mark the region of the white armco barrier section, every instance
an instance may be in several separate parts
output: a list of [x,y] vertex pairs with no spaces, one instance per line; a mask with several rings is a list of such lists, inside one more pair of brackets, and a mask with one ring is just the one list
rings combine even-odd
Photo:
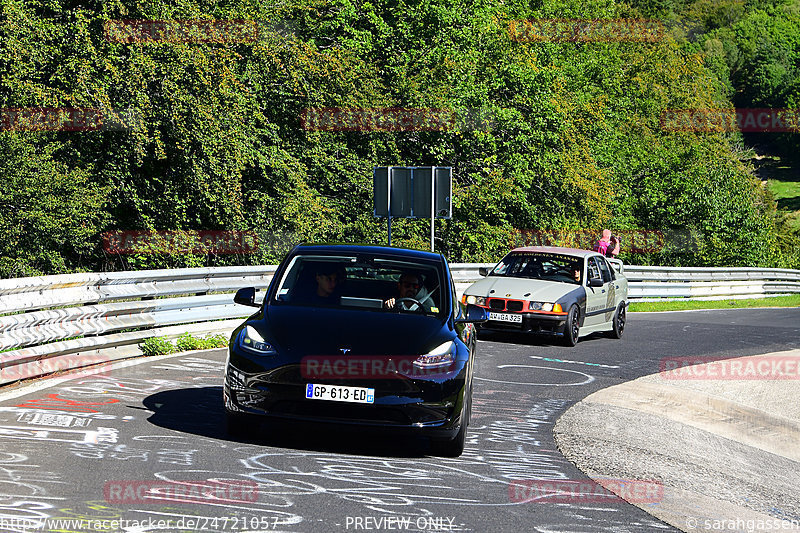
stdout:
[[787,295],[800,292],[800,270],[780,269],[767,269],[743,267],[730,268],[708,267],[665,267],[625,265],[624,274],[629,281],[629,299],[640,301],[659,301],[665,298],[677,298],[693,300],[736,299]]
[[[173,339],[184,333],[228,335],[243,319],[254,313],[255,308],[233,304],[233,293],[239,288],[253,286],[262,291],[268,287],[277,266],[262,266],[201,268],[103,273],[87,273],[0,280],[0,384],[141,354],[138,344],[147,337],[162,336]],[[684,268],[623,265],[621,269],[630,282],[629,293],[631,300],[652,301],[666,298],[699,299],[749,298],[782,295],[800,292],[800,270],[735,268]],[[459,293],[480,277],[478,267],[492,267],[493,264],[460,263],[450,265]]]
[[262,290],[267,288],[277,266],[250,267],[226,267],[103,273],[87,273],[0,280],[0,351],[0,384],[50,373],[140,355],[138,344],[147,337],[162,336],[174,339],[184,333],[228,335],[246,317],[256,309],[233,303],[233,292],[242,287],[253,286]]

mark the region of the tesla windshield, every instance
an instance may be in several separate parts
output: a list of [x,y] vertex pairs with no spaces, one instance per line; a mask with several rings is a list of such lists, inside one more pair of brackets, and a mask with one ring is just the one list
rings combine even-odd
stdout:
[[412,312],[430,314],[443,313],[441,281],[438,269],[430,263],[412,262],[386,258],[363,258],[346,256],[298,255],[292,259],[283,276],[275,296],[275,303],[328,307],[353,307],[381,311]]

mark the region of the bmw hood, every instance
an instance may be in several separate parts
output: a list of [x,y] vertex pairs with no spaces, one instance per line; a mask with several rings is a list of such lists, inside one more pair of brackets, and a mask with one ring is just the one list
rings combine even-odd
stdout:
[[465,294],[470,295],[490,297],[507,298],[554,303],[567,294],[581,287],[576,284],[569,284],[560,282],[531,279],[494,276],[489,276],[473,284],[466,289]]
[[306,356],[341,355],[346,348],[348,355],[417,355],[426,353],[440,344],[455,337],[454,333],[449,331],[444,319],[420,314],[319,308],[292,306],[270,306],[265,320],[254,323],[283,354],[300,358]]

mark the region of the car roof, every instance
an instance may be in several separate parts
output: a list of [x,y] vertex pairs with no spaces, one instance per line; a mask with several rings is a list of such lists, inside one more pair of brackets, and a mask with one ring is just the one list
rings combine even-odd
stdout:
[[394,247],[367,245],[339,244],[302,244],[297,246],[292,250],[291,255],[311,253],[340,253],[369,254],[400,257],[417,259],[427,261],[442,261],[443,257],[441,254],[425,251]]
[[563,247],[530,246],[532,247],[521,247],[511,250],[511,253],[521,252],[526,253],[548,253],[570,255],[581,257],[583,258],[595,255],[602,255],[597,252],[589,250]]

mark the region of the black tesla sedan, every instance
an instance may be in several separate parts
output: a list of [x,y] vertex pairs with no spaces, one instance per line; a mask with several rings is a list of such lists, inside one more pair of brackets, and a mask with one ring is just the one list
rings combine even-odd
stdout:
[[485,309],[459,302],[446,258],[439,254],[396,248],[347,245],[303,245],[295,247],[279,265],[261,305],[255,302],[255,288],[240,288],[234,301],[260,309],[237,329],[231,337],[225,374],[224,397],[229,433],[238,434],[252,429],[248,419],[253,415],[312,422],[327,422],[397,429],[430,437],[435,453],[457,457],[463,450],[471,405],[473,364],[476,341],[474,323],[487,320]]

